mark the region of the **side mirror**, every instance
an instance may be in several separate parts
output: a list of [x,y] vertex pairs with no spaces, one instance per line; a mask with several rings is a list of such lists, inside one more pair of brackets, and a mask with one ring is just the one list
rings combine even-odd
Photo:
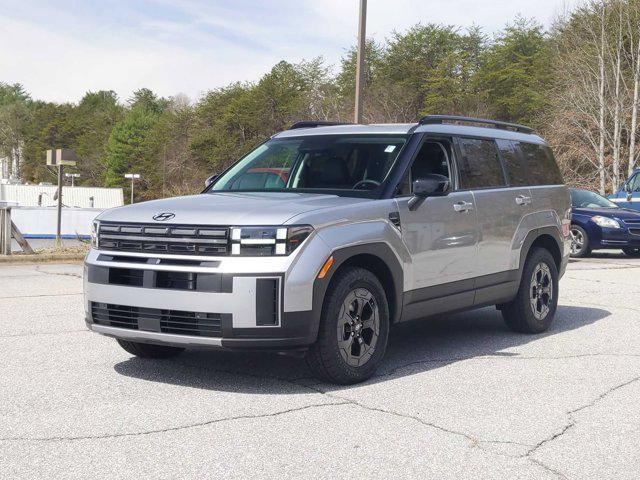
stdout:
[[214,174],[207,178],[204,183],[205,185],[205,189],[209,187],[219,176],[219,174]]
[[417,179],[413,182],[413,196],[409,201],[408,206],[410,210],[414,210],[428,197],[437,197],[449,195],[450,190],[450,182],[449,178],[438,174],[429,174],[421,178]]
[[624,186],[624,189],[627,194],[627,195],[632,194],[632,189],[630,183],[626,183]]

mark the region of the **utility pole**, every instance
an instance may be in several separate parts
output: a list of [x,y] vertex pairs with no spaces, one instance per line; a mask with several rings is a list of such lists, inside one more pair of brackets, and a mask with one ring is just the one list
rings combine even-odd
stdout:
[[366,16],[367,0],[360,0],[359,22],[358,35],[357,59],[356,74],[355,103],[355,108],[354,117],[355,123],[360,124],[363,122],[362,93],[365,77],[366,32]]
[[125,174],[124,177],[128,179],[131,179],[131,192],[130,203],[133,204],[134,202],[134,182],[135,180],[140,178],[140,174],[136,174],[128,173],[130,174]]

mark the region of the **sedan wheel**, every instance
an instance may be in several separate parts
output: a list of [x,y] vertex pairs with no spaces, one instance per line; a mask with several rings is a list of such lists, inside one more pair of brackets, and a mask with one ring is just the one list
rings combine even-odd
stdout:
[[580,227],[576,225],[572,225],[570,230],[571,240],[571,244],[570,251],[571,257],[577,258],[586,256],[589,252],[588,241],[588,237],[586,231]]

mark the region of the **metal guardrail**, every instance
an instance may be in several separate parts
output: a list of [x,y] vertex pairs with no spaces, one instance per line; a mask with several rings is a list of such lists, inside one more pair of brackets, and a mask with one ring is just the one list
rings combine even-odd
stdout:
[[14,237],[24,252],[28,254],[34,254],[33,250],[27,241],[11,219],[11,212],[13,205],[6,202],[0,202],[0,255],[11,255],[12,251],[12,239]]
[[12,229],[11,227],[12,223],[11,218],[11,206],[0,206],[0,254],[5,255],[11,255],[11,249]]

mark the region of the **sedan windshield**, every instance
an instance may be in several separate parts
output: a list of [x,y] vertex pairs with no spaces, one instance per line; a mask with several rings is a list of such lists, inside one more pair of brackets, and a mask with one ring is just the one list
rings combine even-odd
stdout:
[[575,208],[620,208],[615,203],[596,193],[587,190],[577,189],[571,189],[571,194],[572,206]]
[[406,141],[407,136],[369,135],[321,135],[290,138],[272,139],[259,146],[228,170],[216,180],[209,191],[248,191],[252,192],[275,191],[307,191],[324,193],[324,191],[347,195],[375,191],[386,178]]

